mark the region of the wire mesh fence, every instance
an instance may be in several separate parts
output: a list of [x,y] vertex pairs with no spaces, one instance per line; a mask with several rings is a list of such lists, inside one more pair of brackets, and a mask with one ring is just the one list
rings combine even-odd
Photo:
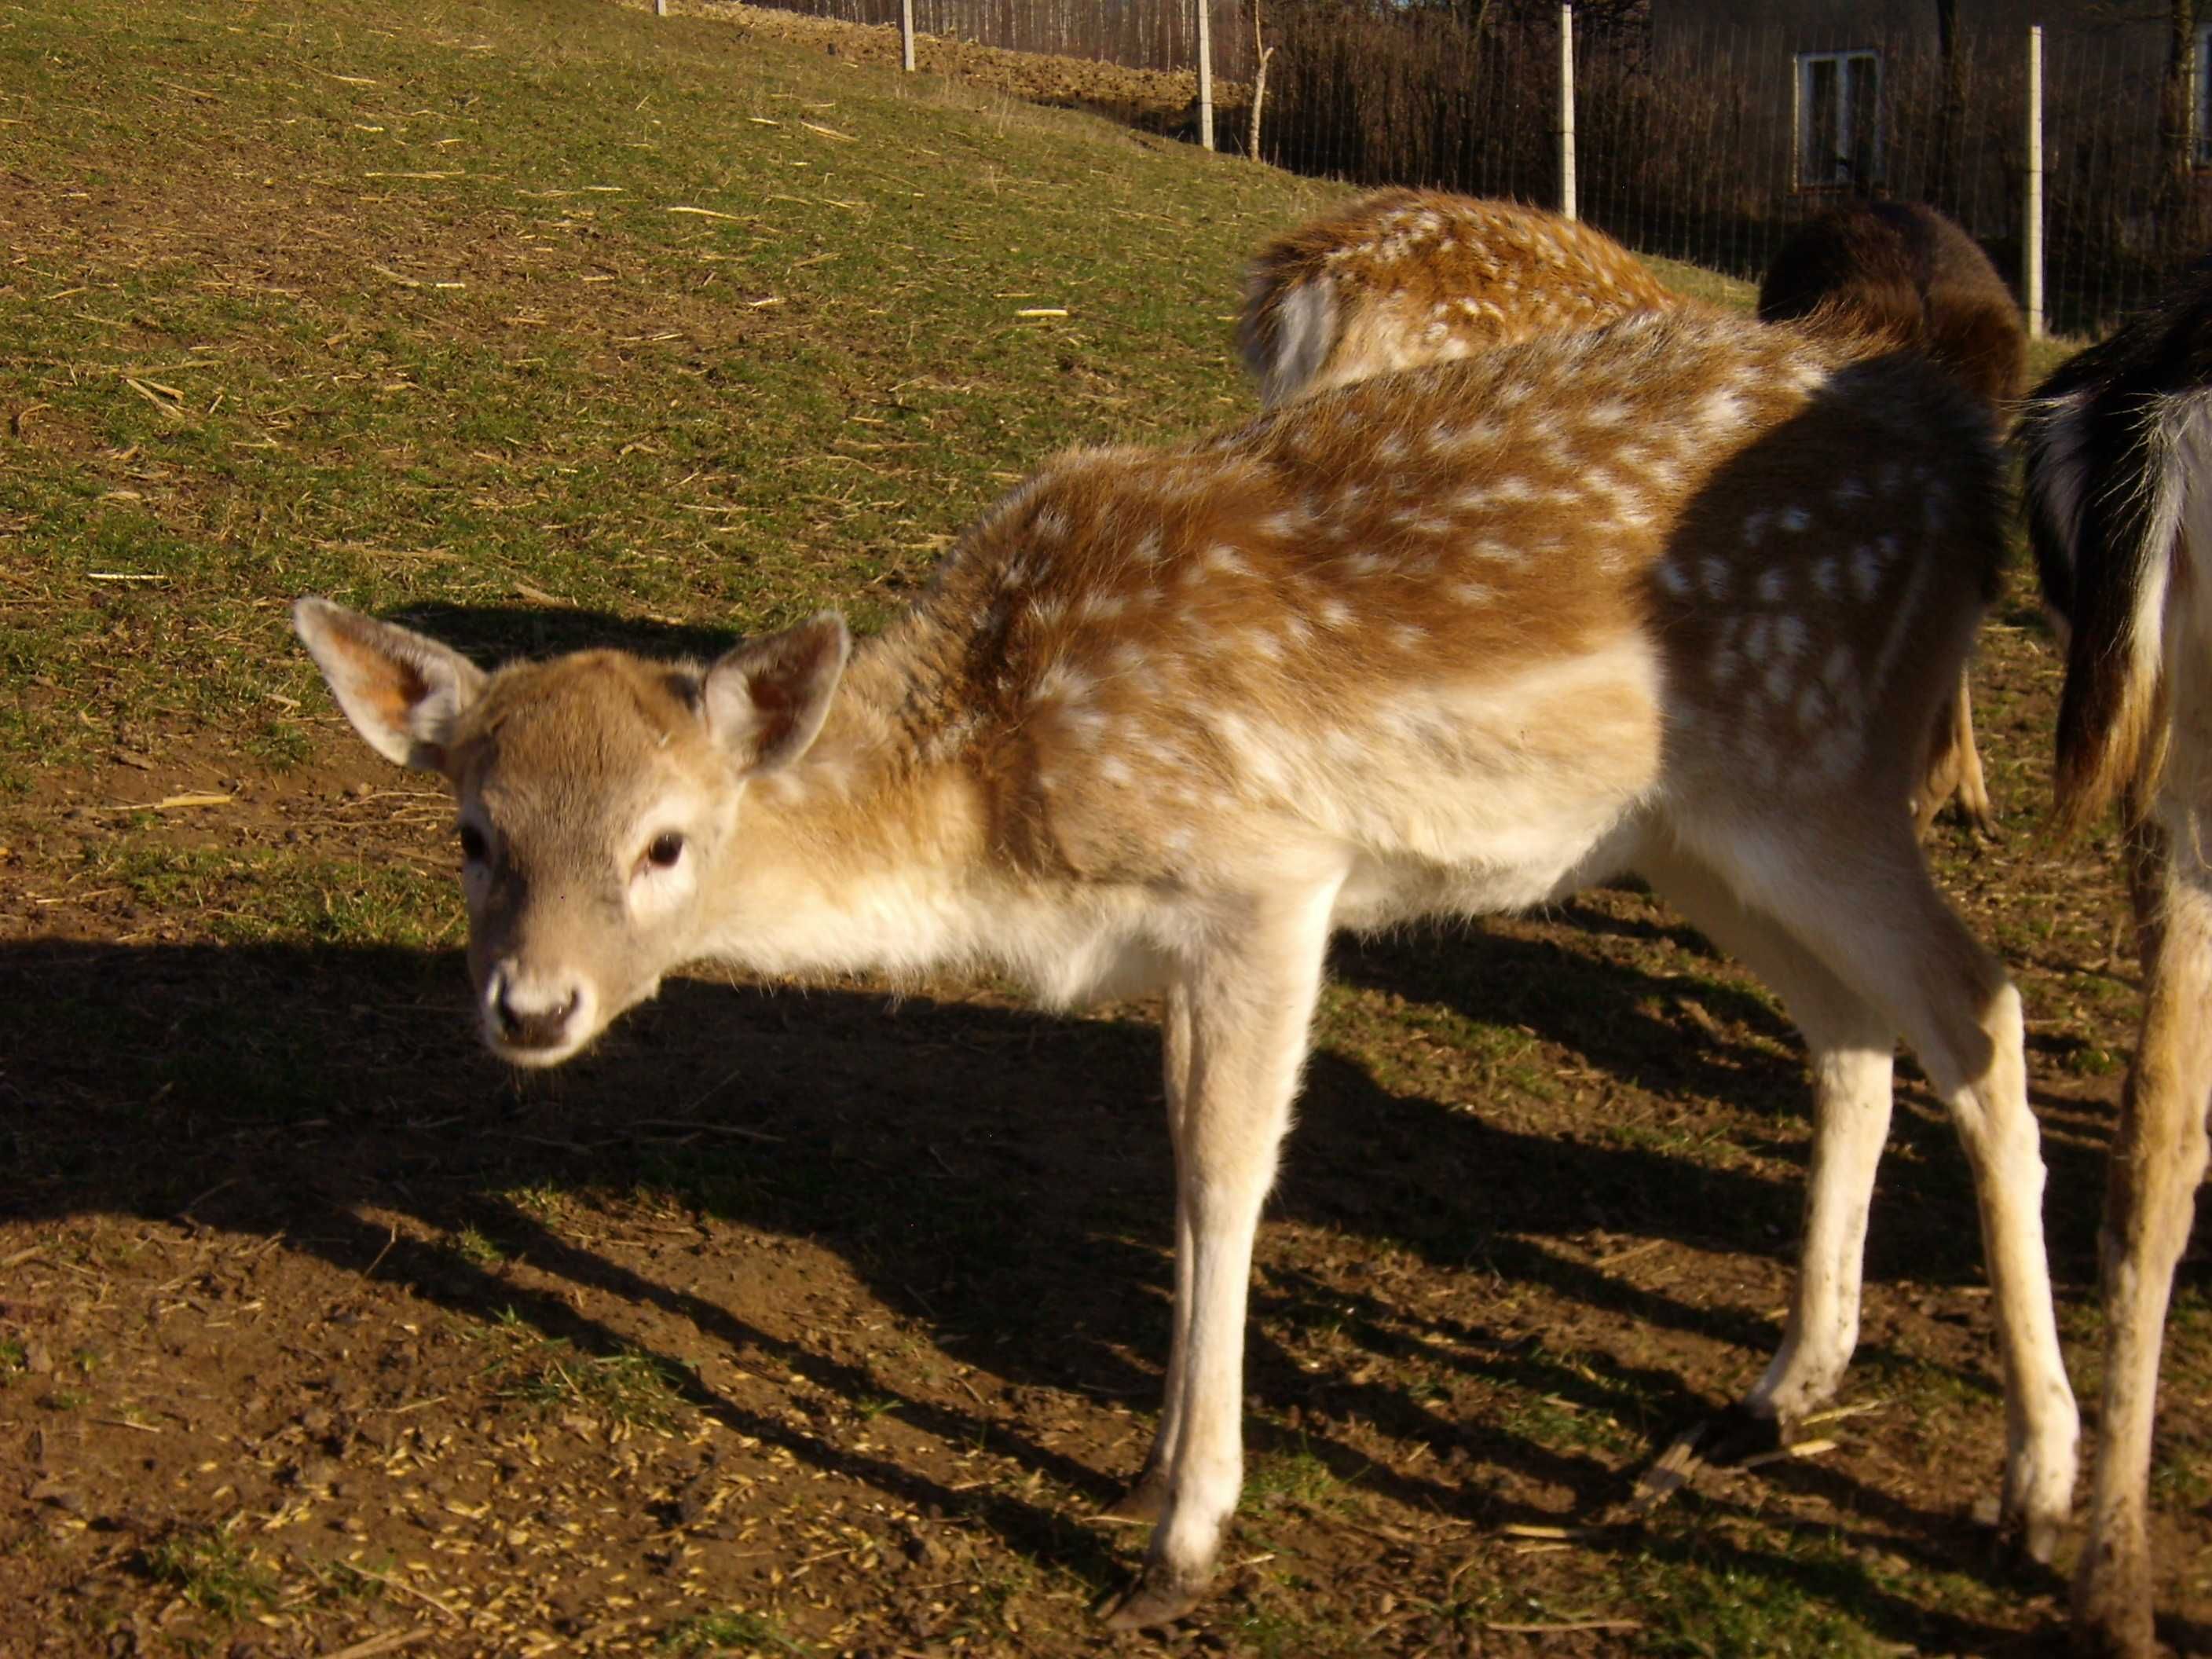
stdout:
[[[1193,0],[912,0],[916,32],[1001,49],[1109,62],[1135,69],[1167,71],[1194,70],[1198,56],[1197,8]],[[1242,0],[1208,0],[1213,73],[1234,81],[1249,75],[1252,56],[1249,6]],[[851,23],[896,26],[901,20],[901,0],[755,0],[779,9]]]
[[[2017,287],[2024,258],[2027,97],[2027,23],[1937,28],[1939,8],[1835,0],[1777,0],[1754,18],[1721,0],[1583,0],[1575,22],[1576,166],[1580,215],[1636,248],[1755,279],[1802,218],[1845,195],[1928,201],[1960,221]],[[1560,191],[1558,0],[1403,3],[1403,0],[1261,0],[1268,62],[1261,155],[1289,170],[1363,183],[1422,185],[1557,206]],[[2048,27],[2043,49],[2045,314],[2055,331],[2092,334],[2158,293],[2212,237],[2212,191],[2172,136],[2173,46],[2161,24],[2136,17]],[[922,34],[1157,71],[1190,71],[1198,62],[1198,5],[1208,11],[1220,148],[1244,149],[1256,52],[1253,0],[912,0]],[[896,26],[901,0],[775,0],[782,9],[847,22]]]
[[[1635,247],[1755,278],[1796,224],[1840,197],[1858,193],[1930,203],[1965,225],[2016,286],[2024,264],[2027,190],[2027,27],[1959,34],[1947,52],[1930,34],[1858,24],[1826,39],[1777,22],[1683,27],[1662,33],[1639,58],[1619,51],[1585,52],[1578,73],[1578,165],[1583,215]],[[2160,290],[2204,242],[2209,224],[2187,164],[2161,155],[2158,118],[2166,65],[2156,31],[2045,28],[2042,54],[2045,313],[2057,332],[2095,333]]]

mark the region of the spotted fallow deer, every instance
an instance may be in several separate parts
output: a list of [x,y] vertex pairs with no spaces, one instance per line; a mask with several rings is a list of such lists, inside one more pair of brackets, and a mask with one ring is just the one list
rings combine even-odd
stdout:
[[2084,1650],[2136,1658],[2154,1652],[2153,1590],[2147,1527],[2148,1486],[2159,1356],[2172,1275],[2188,1239],[2207,1157],[2207,1111],[2212,1105],[2212,265],[2197,270],[2165,304],[2064,365],[2033,393],[2021,421],[2031,530],[2045,597],[2067,632],[2067,665],[2057,728],[2057,810],[2061,824],[2078,829],[2120,797],[2144,975],[2144,1016],[2111,1157],[2101,1246],[2106,1354],[2088,1540],[2075,1583],[2075,1626]]
[[[1785,241],[1762,280],[1757,309],[1759,318],[1919,350],[1949,372],[1983,404],[1999,431],[2008,423],[2025,380],[2026,332],[2021,312],[2005,283],[1982,249],[1959,225],[1933,208],[1914,203],[1854,202],[1837,205],[1811,218]],[[1951,801],[1970,827],[1984,836],[1994,831],[1995,816],[1973,732],[1969,677],[1962,672],[1955,696],[1936,723],[1927,776],[1915,795],[1914,813],[1923,835]]]
[[1812,1051],[1817,1121],[1802,1267],[1781,1348],[1743,1408],[1778,1433],[1832,1395],[1856,1337],[1864,1228],[1901,1031],[1954,1116],[1976,1177],[2009,1406],[2002,1511],[2044,1553],[2068,1511],[2078,1425],[2057,1340],[2039,1215],[2044,1169],[2026,1094],[2019,997],[1931,884],[1903,809],[1931,720],[1996,579],[2002,483],[1986,422],[1949,383],[1913,359],[1868,362],[1743,320],[1653,317],[1345,388],[1177,448],[1079,451],[1050,461],[969,531],[910,612],[856,648],[835,613],[740,646],[708,667],[596,651],[485,673],[432,641],[310,598],[294,616],[346,714],[385,757],[444,774],[457,792],[474,981],[485,1040],[520,1065],[569,1057],[680,963],[708,958],[764,974],[994,966],[1060,1006],[1107,994],[1162,993],[1168,1118],[1176,1165],[1175,1322],[1158,1437],[1121,1512],[1158,1521],[1139,1577],[1108,1613],[1117,1628],[1170,1621],[1200,1598],[1240,1490],[1243,1329],[1254,1234],[1288,1126],[1331,933],[1540,904],[1613,873],[1637,870],[1784,993]]
[[1288,232],[1261,249],[1251,264],[1238,331],[1239,349],[1268,406],[1382,373],[1455,359],[1544,333],[1595,327],[1638,311],[1675,309],[1685,302],[1619,243],[1585,224],[1511,202],[1394,188],[1366,195],[1338,211]]

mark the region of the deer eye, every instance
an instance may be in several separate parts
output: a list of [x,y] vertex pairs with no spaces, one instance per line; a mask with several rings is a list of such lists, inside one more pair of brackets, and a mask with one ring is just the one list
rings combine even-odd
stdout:
[[673,867],[680,860],[684,849],[684,837],[678,832],[665,832],[656,837],[648,847],[646,856],[651,866],[665,870]]
[[459,826],[458,834],[460,847],[465,860],[472,863],[481,862],[486,858],[488,851],[486,840],[482,831],[474,823],[464,822]]

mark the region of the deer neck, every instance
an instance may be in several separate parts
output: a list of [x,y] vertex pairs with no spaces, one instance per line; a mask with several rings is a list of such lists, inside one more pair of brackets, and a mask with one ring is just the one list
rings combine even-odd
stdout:
[[939,619],[919,611],[857,648],[822,732],[808,752],[787,768],[749,781],[738,808],[733,878],[706,908],[707,951],[716,958],[775,975],[878,971],[904,976],[984,957],[989,919],[1012,875],[991,854],[988,787],[962,667],[969,657]]

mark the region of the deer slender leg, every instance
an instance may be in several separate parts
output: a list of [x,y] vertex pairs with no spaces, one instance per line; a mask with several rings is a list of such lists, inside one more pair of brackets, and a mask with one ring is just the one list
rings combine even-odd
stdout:
[[[2155,1651],[2147,1510],[2157,1375],[2172,1275],[2191,1231],[2197,1188],[2208,1164],[2206,1116],[2212,1100],[2212,884],[2200,860],[2185,855],[2183,869],[2170,869],[2162,905],[2146,910],[2150,869],[2131,856],[2143,938],[2155,951],[2147,964],[2146,1012],[2111,1158],[2100,1248],[2106,1348],[2087,1547],[2074,1588],[2077,1633],[2085,1651],[2136,1658]],[[2146,824],[2130,825],[2130,851]]]
[[1971,709],[1970,665],[1962,665],[1955,692],[1946,702],[1935,723],[1927,770],[1916,792],[1913,808],[1917,831],[1923,838],[1943,808],[1955,799],[1961,818],[1972,830],[1982,836],[1995,833],[1995,815],[1975,740]]
[[1717,865],[1735,873],[1748,902],[1771,913],[1911,1044],[1951,1115],[1973,1170],[2006,1389],[2008,1443],[2002,1514],[2036,1559],[2048,1560],[2070,1508],[2080,1420],[2059,1347],[2040,1213],[2045,1175],[2037,1124],[2028,1107],[2020,998],[1998,963],[1979,947],[1934,888],[1904,819],[1870,811],[1850,834],[1832,822],[1803,820],[1747,827],[1732,836]]
[[[1163,1407],[1156,1435],[1142,1469],[1127,1492],[1108,1510],[1108,1514],[1127,1520],[1158,1521],[1164,1504],[1178,1431],[1192,1306],[1191,1278],[1194,1256],[1188,1207],[1181,1193],[1179,1178],[1175,1225],[1175,1285],[1170,1352],[1165,1376]],[[1162,1018],[1163,1064],[1166,1110],[1178,1172],[1182,1165],[1191,1046],[1191,998],[1188,986],[1178,981],[1164,994]]]
[[[1795,1423],[1833,1396],[1857,1340],[1866,1235],[1874,1182],[1891,1115],[1894,1031],[1883,1015],[1847,988],[1777,921],[1745,906],[1712,872],[1685,859],[1648,868],[1654,886],[1718,945],[1740,957],[1781,995],[1808,1043],[1814,1087],[1814,1127],[1798,1275],[1783,1341],[1766,1370],[1741,1405],[1751,1423],[1734,1425],[1723,1439],[1751,1437],[1719,1453],[1745,1453],[1778,1438]],[[1753,1426],[1771,1425],[1763,1438]]]
[[1280,1141],[1286,1130],[1321,980],[1338,876],[1298,892],[1249,900],[1234,934],[1177,968],[1189,1015],[1188,1084],[1177,1150],[1179,1206],[1188,1220],[1188,1334],[1164,1422],[1174,1425],[1164,1500],[1146,1561],[1135,1583],[1106,1614],[1109,1626],[1127,1629],[1169,1622],[1189,1610],[1203,1594],[1242,1486],[1241,1411],[1244,1327],[1252,1250],[1261,1203],[1273,1180]]

